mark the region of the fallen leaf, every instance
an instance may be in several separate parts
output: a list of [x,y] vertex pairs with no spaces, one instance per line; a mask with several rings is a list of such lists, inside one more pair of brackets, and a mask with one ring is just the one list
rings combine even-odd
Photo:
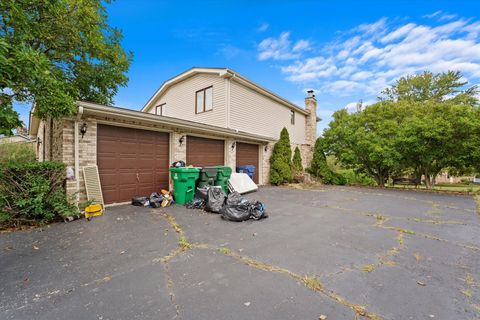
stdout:
[[251,303],[252,302],[245,302],[244,305],[248,307]]
[[33,249],[38,250],[39,250],[39,247],[38,247],[34,245],[33,248]]
[[322,314],[322,315],[319,316],[319,320],[326,320],[327,318],[327,316]]
[[123,254],[127,251],[121,251],[120,254]]
[[422,282],[418,281],[417,280],[417,284],[422,286],[426,286],[426,284]]

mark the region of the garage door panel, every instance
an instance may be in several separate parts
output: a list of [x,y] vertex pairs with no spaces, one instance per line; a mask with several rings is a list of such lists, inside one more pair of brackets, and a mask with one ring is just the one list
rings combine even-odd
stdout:
[[236,145],[236,166],[250,165],[254,165],[256,168],[255,174],[253,179],[255,183],[259,183],[259,144],[251,144],[247,143],[237,142]]
[[224,165],[224,141],[220,140],[204,138],[192,136],[187,136],[187,160],[186,158],[187,165],[191,165],[200,167],[207,166]]
[[133,196],[137,195],[148,196],[153,192],[158,192],[162,188],[168,188],[169,146],[169,134],[165,133],[104,125],[98,124],[97,159],[99,172],[105,203],[123,202],[130,201]]

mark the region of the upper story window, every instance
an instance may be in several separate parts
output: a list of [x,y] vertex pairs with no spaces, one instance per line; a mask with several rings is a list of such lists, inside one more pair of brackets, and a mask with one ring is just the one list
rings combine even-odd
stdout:
[[293,125],[295,124],[295,111],[293,110],[289,111],[291,112],[290,117],[292,126]]
[[197,114],[212,110],[213,108],[213,87],[211,86],[200,90],[196,92],[195,107],[195,111]]
[[163,103],[163,104],[156,106],[155,113],[157,115],[164,116],[165,114],[166,103]]

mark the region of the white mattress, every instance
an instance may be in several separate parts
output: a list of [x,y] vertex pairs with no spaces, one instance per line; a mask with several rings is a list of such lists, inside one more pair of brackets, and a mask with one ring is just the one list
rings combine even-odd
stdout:
[[245,173],[232,173],[228,183],[230,191],[236,191],[242,194],[250,192],[255,191],[259,188],[258,187],[249,176]]

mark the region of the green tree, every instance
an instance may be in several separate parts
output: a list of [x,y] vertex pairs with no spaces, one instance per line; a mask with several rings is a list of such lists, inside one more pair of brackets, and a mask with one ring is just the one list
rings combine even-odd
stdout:
[[297,146],[294,151],[294,153],[292,161],[292,168],[294,172],[299,172],[303,171],[303,168],[301,154],[299,149],[298,146]]
[[285,128],[283,128],[280,134],[279,140],[275,143],[270,160],[270,183],[277,185],[290,182],[292,181],[292,154],[290,140],[288,130]]
[[329,125],[329,127],[324,133],[326,151],[336,156],[343,166],[365,173],[374,178],[378,185],[383,187],[387,178],[396,170],[400,164],[400,154],[396,148],[396,138],[404,113],[402,106],[389,102],[379,102],[375,104],[367,107],[362,111],[350,113],[346,110],[340,110],[334,113],[333,120]]
[[383,100],[398,105],[404,106],[406,117],[398,131],[397,140],[397,149],[402,155],[401,161],[405,167],[410,167],[419,179],[423,174],[427,188],[432,188],[436,177],[441,171],[448,168],[457,172],[466,171],[480,161],[479,140],[480,121],[478,117],[478,102],[476,95],[478,91],[476,86],[465,88],[467,82],[463,81],[460,72],[449,71],[445,73],[434,74],[430,72],[401,78],[391,87],[385,90]]
[[335,172],[329,167],[325,153],[324,147],[325,141],[321,138],[317,138],[316,142],[314,147],[313,156],[310,167],[308,171],[313,175],[322,179],[322,182],[326,184],[342,185],[346,183],[346,182],[343,176]]
[[120,31],[108,25],[105,4],[111,1],[91,0],[80,1],[76,0],[1,0],[0,5],[0,108],[2,112],[0,118],[0,132],[10,134],[11,130],[19,125],[18,114],[13,111],[12,102],[34,102],[36,115],[42,118],[54,118],[75,113],[75,100],[86,100],[103,104],[111,104],[119,86],[125,86],[128,80],[126,75],[133,55],[124,51],[121,46],[122,35]]

